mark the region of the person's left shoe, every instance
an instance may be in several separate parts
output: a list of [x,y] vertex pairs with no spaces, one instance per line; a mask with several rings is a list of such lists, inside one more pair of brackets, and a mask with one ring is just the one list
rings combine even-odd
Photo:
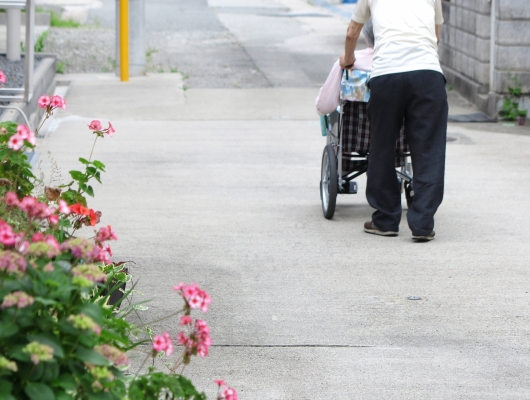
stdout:
[[374,221],[369,221],[364,223],[364,231],[367,233],[383,236],[393,237],[398,235],[398,232],[394,231],[384,231],[378,228],[373,222]]
[[435,232],[433,231],[428,235],[413,235],[413,240],[416,242],[427,242],[433,240],[435,236]]

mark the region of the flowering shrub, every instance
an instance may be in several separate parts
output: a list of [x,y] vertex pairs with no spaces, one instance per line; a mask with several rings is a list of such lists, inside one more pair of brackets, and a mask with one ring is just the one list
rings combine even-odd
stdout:
[[1,185],[6,186],[16,191],[18,195],[23,196],[31,193],[35,185],[35,177],[32,172],[30,164],[28,162],[28,157],[24,152],[24,148],[33,149],[36,143],[36,135],[25,126],[10,122],[2,122],[0,125],[0,171]]
[[[101,296],[101,291],[109,277],[95,262],[98,254],[96,245],[85,239],[72,239],[60,245],[53,236],[36,233],[30,237],[24,232],[18,232],[5,221],[0,219],[1,232],[0,241],[0,380],[0,399],[97,399],[103,392],[108,399],[123,399],[126,394],[124,368],[129,364],[125,352],[133,346],[128,337],[132,327],[114,311],[113,307],[105,306],[106,298]],[[29,218],[41,223],[59,212],[43,206],[30,196],[16,202],[13,192],[4,199],[14,207],[23,207]]]
[[[97,138],[112,137],[115,132],[111,122],[105,129],[97,119],[87,125],[96,137],[88,160],[80,158],[85,171],[70,171],[72,182],[55,188],[46,186],[42,197],[31,196],[36,181],[23,150],[36,146],[36,135],[25,126],[12,123],[0,124],[0,391],[0,399],[62,400],[67,399],[143,399],[207,399],[181,374],[194,356],[207,357],[212,341],[209,328],[206,322],[191,315],[195,309],[206,313],[211,303],[211,297],[195,284],[189,285],[181,283],[173,288],[183,300],[184,307],[165,318],[179,316],[180,333],[173,339],[167,331],[153,336],[148,323],[137,329],[124,318],[139,306],[130,302],[121,307],[135,287],[123,292],[123,297],[111,306],[109,298],[131,280],[122,263],[111,263],[112,251],[108,243],[119,238],[110,224],[94,231],[94,236],[88,239],[75,237],[76,231],[85,227],[95,227],[100,221],[102,213],[89,208],[86,196],[95,196],[90,180],[100,181],[106,166],[97,160],[91,161]],[[126,352],[144,343],[151,343],[151,348],[134,376],[124,374],[131,364]],[[146,373],[140,374],[149,358],[173,356],[176,347],[182,349],[166,374],[149,367]],[[56,108],[67,108],[61,96],[43,96],[37,101],[48,119]],[[218,400],[237,400],[237,392],[221,381],[215,381],[219,385]]]

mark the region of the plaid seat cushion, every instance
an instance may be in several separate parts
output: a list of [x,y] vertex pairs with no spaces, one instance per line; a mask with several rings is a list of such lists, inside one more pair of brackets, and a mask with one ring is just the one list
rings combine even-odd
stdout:
[[[346,102],[344,105],[342,130],[343,138],[343,164],[342,166],[343,172],[349,172],[357,170],[363,163],[363,161],[355,161],[349,160],[349,155],[346,153],[357,153],[361,155],[368,155],[370,144],[370,125],[367,112],[367,103],[361,102]],[[404,166],[405,162],[404,157],[399,157],[400,154],[409,153],[409,149],[404,129],[403,125],[396,142],[396,167]]]

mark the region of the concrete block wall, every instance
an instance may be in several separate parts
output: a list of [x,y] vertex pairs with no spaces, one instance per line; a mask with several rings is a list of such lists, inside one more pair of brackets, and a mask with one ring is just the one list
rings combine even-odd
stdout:
[[[491,0],[443,0],[444,23],[439,51],[440,60],[447,79],[452,86],[480,109],[492,116],[496,116],[500,104],[508,92],[508,88],[515,85],[511,79],[515,76],[526,97],[530,98],[530,0],[496,0],[495,19],[494,81],[492,86],[490,80]],[[528,99],[525,99],[521,104],[528,104]]]

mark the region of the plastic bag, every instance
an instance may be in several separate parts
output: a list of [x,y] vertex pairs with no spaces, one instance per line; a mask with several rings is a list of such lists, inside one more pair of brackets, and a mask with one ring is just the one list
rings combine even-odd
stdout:
[[340,86],[342,71],[338,59],[333,66],[327,78],[316,99],[316,106],[318,115],[322,116],[331,113],[339,106]]

